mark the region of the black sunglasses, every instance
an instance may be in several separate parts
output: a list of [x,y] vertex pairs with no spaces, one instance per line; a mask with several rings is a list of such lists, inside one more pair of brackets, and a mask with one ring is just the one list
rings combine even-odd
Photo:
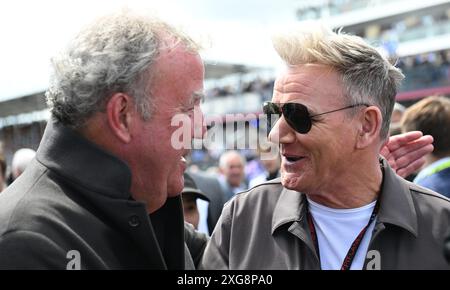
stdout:
[[265,102],[263,106],[263,112],[267,118],[268,134],[277,120],[272,120],[272,115],[275,115],[279,118],[282,114],[289,125],[292,128],[297,132],[301,134],[307,134],[311,130],[312,124],[315,121],[311,118],[318,116],[351,108],[359,106],[371,106],[367,104],[358,104],[352,105],[338,109],[313,115],[310,115],[308,109],[305,105],[298,103],[282,103]]

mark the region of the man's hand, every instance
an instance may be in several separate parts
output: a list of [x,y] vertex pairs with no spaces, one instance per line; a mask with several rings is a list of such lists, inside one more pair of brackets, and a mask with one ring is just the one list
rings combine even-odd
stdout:
[[434,148],[432,144],[433,140],[433,137],[428,135],[424,136],[421,131],[413,131],[390,137],[387,144],[381,150],[380,154],[386,158],[390,165],[396,172],[399,175],[404,178],[418,170],[425,162],[425,155],[432,152]]

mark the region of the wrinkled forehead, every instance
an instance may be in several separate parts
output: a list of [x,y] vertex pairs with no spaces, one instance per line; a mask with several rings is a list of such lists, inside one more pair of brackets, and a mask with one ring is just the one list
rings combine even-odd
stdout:
[[305,99],[321,97],[328,97],[331,99],[336,100],[337,97],[342,97],[343,89],[342,77],[336,70],[329,66],[318,64],[303,64],[301,65],[289,66],[277,76],[274,86],[274,90],[273,101],[283,103],[293,99]]
[[157,102],[166,103],[171,103],[174,99],[179,102],[189,104],[194,103],[198,100],[202,99],[203,95],[204,65],[200,55],[187,50],[181,45],[169,50],[163,50],[155,61],[152,68],[153,74],[152,73],[151,91],[155,98],[159,98]]
[[198,52],[194,52],[190,50],[182,43],[178,43],[172,47],[168,47],[161,49],[158,56],[155,61],[155,63],[160,63],[171,70],[180,66],[185,67],[193,67],[201,70],[202,78],[204,75],[204,65],[200,55]]
[[278,80],[282,79],[291,75],[299,76],[308,75],[306,76],[311,76],[313,75],[318,77],[319,76],[325,75],[330,72],[334,72],[335,70],[331,67],[326,65],[310,63],[309,64],[287,65],[284,68],[278,76],[277,79]]

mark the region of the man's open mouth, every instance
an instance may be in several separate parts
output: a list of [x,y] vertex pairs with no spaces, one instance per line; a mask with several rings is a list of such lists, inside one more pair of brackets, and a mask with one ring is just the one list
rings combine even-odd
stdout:
[[284,156],[288,162],[295,162],[300,160],[304,158],[303,156]]

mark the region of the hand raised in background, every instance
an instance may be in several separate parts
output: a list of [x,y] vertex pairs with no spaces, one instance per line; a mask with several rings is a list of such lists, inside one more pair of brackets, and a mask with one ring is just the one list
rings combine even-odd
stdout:
[[382,149],[380,153],[388,161],[390,165],[396,172],[400,176],[404,178],[420,169],[425,162],[425,155],[432,152],[434,148],[432,144],[433,140],[433,137],[429,135],[423,136],[422,132],[418,131],[413,131],[390,137],[386,145]]

